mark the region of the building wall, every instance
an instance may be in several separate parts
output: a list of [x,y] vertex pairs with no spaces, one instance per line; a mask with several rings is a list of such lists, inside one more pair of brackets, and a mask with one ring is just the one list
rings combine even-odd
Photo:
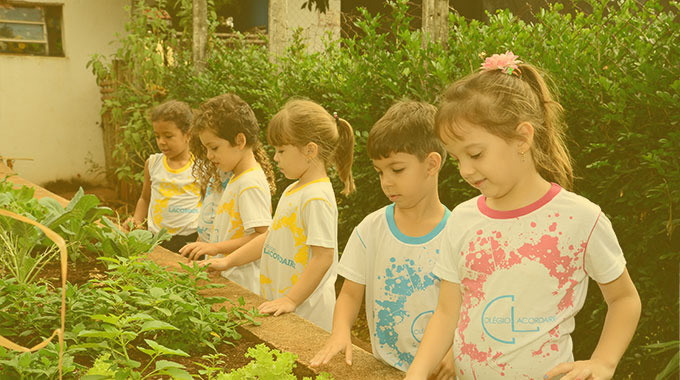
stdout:
[[130,0],[37,0],[25,3],[32,4],[63,4],[63,35],[64,57],[50,57],[0,54],[0,155],[7,157],[29,157],[34,161],[16,161],[14,168],[21,176],[35,183],[44,183],[52,180],[78,177],[88,180],[101,180],[104,178],[88,172],[90,160],[100,166],[104,165],[102,133],[100,125],[101,100],[95,77],[85,65],[93,54],[110,55],[117,47],[109,43],[116,38],[116,33],[123,33],[128,14],[125,8]]
[[329,6],[325,13],[318,12],[313,6],[310,11],[307,7],[301,8],[302,0],[269,0],[269,23],[268,27],[270,51],[276,55],[281,54],[292,40],[297,29],[302,29],[301,37],[306,44],[310,52],[323,50],[323,41],[329,33],[332,39],[339,39],[341,30],[341,0],[329,0]]

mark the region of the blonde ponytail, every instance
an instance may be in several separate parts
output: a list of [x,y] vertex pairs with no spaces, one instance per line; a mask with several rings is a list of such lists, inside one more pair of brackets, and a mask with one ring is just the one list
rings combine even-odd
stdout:
[[341,118],[336,118],[337,122],[339,138],[334,158],[340,180],[344,183],[344,187],[341,193],[347,196],[355,190],[355,186],[352,174],[353,155],[355,142],[353,129],[347,121]]
[[344,184],[344,188],[341,193],[347,195],[354,191],[355,187],[351,171],[354,147],[354,137],[351,125],[345,120],[332,115],[320,105],[310,100],[294,99],[287,102],[282,109],[273,116],[269,123],[267,137],[270,144],[275,146],[292,145],[299,147],[306,146],[309,142],[318,145],[318,156],[328,170],[329,166],[334,165],[341,180]]
[[563,121],[563,107],[555,100],[543,76],[536,68],[530,65],[520,65],[523,80],[529,84],[538,98],[538,103],[542,110],[544,133],[535,134],[536,143],[532,145],[532,152],[537,170],[546,179],[557,183],[568,191],[573,189],[573,174],[572,159],[566,147],[565,123]]

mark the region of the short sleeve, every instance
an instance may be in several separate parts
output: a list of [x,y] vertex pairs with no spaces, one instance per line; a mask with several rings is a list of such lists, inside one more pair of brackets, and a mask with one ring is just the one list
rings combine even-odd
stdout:
[[335,248],[337,240],[337,218],[334,209],[326,199],[320,198],[313,198],[303,205],[302,212],[303,223],[306,237],[305,244],[329,248]]
[[257,227],[270,226],[272,220],[270,199],[265,192],[266,190],[258,186],[253,186],[242,190],[239,196],[239,213],[245,230],[249,230]]
[[366,240],[360,232],[361,225],[354,229],[346,245],[338,266],[338,274],[350,280],[359,284],[366,284],[366,272],[365,274],[367,252],[368,248],[366,244]]
[[438,256],[437,261],[433,270],[433,274],[443,280],[454,283],[460,283],[460,275],[458,269],[459,267],[458,262],[460,258],[460,240],[455,228],[457,222],[452,214],[443,232],[440,249]]
[[599,283],[605,284],[615,280],[623,273],[626,264],[624,256],[610,221],[603,213],[600,213],[586,246],[585,257],[585,269],[589,276]]

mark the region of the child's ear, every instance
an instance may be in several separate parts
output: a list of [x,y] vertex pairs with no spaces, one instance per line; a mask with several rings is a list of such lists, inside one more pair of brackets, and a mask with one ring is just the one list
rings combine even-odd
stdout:
[[244,147],[245,147],[247,140],[244,134],[242,133],[238,133],[235,137],[234,142],[235,140],[235,145],[241,149]]
[[519,138],[518,141],[518,148],[520,152],[528,152],[533,144],[534,133],[535,131],[531,123],[527,122],[521,122],[516,128],[516,132]]
[[303,152],[306,157],[311,160],[317,157],[319,151],[318,146],[315,142],[310,142],[303,147]]
[[437,174],[441,168],[442,162],[442,158],[440,154],[436,152],[431,152],[426,156],[425,160],[427,164],[427,169],[428,175],[432,176]]

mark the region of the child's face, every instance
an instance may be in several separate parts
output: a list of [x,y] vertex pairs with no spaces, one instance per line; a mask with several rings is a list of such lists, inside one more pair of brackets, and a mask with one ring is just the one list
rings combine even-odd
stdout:
[[460,139],[445,135],[443,142],[447,150],[456,162],[462,177],[466,182],[477,189],[485,196],[490,199],[499,200],[511,193],[526,174],[526,165],[521,164],[520,141],[508,141],[487,131],[483,128],[466,122],[461,122],[463,128],[458,131]]
[[427,157],[424,161],[412,154],[401,152],[396,153],[391,153],[388,158],[374,159],[372,161],[375,169],[379,176],[382,190],[389,200],[402,208],[407,208],[417,204],[420,200],[429,195],[429,192],[436,191],[436,176],[431,176],[428,172],[429,166]]
[[228,140],[220,138],[213,132],[209,130],[204,130],[199,133],[199,138],[201,142],[206,149],[207,158],[218,168],[223,171],[228,172],[233,171],[240,159],[242,150],[237,147],[232,145]]
[[310,165],[308,158],[303,153],[299,147],[292,145],[283,145],[281,146],[275,146],[276,152],[274,156],[274,161],[276,162],[279,169],[288,179],[299,179],[309,169]]
[[177,158],[189,150],[189,135],[183,132],[178,128],[174,122],[160,120],[162,121],[154,121],[152,124],[156,141],[158,147],[165,156],[170,159]]

